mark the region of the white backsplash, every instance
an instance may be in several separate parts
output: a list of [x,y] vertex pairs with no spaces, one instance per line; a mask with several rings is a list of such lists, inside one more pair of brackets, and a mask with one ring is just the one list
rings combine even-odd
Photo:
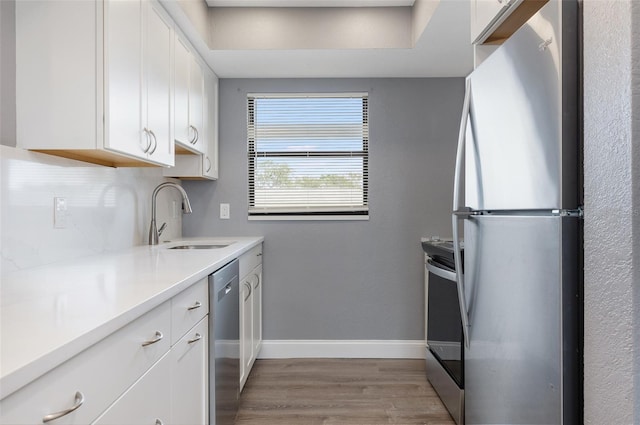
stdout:
[[[151,196],[155,187],[164,181],[179,181],[162,177],[162,170],[158,168],[114,168],[99,166],[0,145],[0,218],[1,270],[3,274],[12,271],[147,244],[151,210]],[[157,213],[158,228],[164,221],[168,225],[161,237],[161,242],[182,236],[181,197],[177,191],[169,188],[161,191],[158,196]],[[65,228],[54,228],[54,197],[66,198],[67,216]]]

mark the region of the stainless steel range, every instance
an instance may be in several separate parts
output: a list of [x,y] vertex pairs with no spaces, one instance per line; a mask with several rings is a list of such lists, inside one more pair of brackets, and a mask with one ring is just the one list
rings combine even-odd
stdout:
[[423,249],[427,255],[426,260],[426,272],[428,272],[427,321],[426,366],[428,379],[438,394],[457,424],[464,424],[464,342],[455,271],[454,250],[452,241],[435,237],[422,240]]

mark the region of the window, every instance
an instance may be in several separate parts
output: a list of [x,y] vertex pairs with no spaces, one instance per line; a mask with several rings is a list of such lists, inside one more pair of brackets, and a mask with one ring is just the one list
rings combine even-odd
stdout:
[[348,94],[248,94],[249,218],[295,218],[346,217],[367,219],[368,215],[368,98],[366,93]]

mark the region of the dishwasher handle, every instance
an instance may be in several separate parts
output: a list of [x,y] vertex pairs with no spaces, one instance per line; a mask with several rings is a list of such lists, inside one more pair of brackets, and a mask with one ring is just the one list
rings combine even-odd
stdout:
[[219,303],[232,289],[232,283],[234,282],[229,282],[227,285],[218,291],[218,294],[217,299]]

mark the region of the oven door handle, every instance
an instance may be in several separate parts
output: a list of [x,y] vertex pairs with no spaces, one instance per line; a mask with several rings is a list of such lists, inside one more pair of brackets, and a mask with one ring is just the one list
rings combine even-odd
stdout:
[[456,273],[454,272],[443,269],[433,264],[431,260],[427,260],[426,267],[429,272],[444,279],[448,280],[455,284],[457,282]]

